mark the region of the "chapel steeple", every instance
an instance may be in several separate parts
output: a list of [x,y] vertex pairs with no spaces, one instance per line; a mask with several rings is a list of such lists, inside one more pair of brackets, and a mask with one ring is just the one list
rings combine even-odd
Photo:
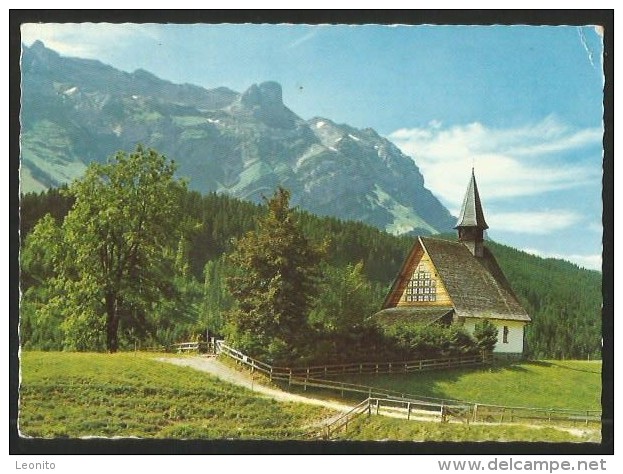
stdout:
[[489,228],[485,221],[474,172],[474,168],[472,168],[472,173],[464,199],[459,217],[455,227],[458,231],[458,239],[467,246],[474,256],[479,257],[483,257],[483,251],[484,231]]

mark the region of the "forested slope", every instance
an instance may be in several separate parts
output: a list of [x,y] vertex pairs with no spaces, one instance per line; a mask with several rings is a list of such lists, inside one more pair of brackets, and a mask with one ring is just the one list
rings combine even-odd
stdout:
[[[600,358],[601,352],[601,273],[583,269],[563,260],[542,258],[493,242],[487,242],[519,298],[533,319],[527,331],[527,353],[534,358]],[[256,218],[266,211],[261,206],[216,193],[204,195],[189,190],[185,198],[184,215],[198,220],[202,226],[186,237],[183,250],[190,269],[183,284],[186,300],[181,308],[175,308],[176,314],[183,314],[179,321],[170,321],[159,328],[161,339],[171,340],[187,336],[207,325],[218,331],[223,325],[223,312],[234,304],[224,284],[224,275],[228,269],[222,256],[231,250],[233,241],[247,231],[254,228]],[[302,211],[298,215],[299,223],[310,240],[318,243],[325,242],[327,247],[326,263],[337,270],[363,261],[364,274],[371,284],[370,298],[380,307],[383,297],[413,243],[413,237],[397,237],[361,223],[316,216]],[[73,201],[54,188],[44,193],[22,195],[20,228],[23,240],[39,219],[49,212],[59,221],[71,207]],[[42,339],[54,339],[54,328],[43,329],[34,327],[31,308],[27,308],[27,321],[22,327],[22,341],[34,347],[59,347],[51,341],[42,344]],[[26,291],[37,281],[27,268],[22,268],[22,291]],[[444,234],[443,238],[455,238]],[[37,330],[43,333],[36,337]]]

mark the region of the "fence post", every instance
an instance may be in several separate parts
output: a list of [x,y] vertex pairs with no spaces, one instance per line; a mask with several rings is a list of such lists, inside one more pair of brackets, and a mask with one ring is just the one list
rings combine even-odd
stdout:
[[407,420],[410,420],[411,410],[411,402],[408,402],[407,409]]
[[477,420],[477,416],[478,404],[474,404],[473,413],[473,421],[475,422]]
[[367,401],[368,401],[367,409],[368,413],[368,416],[371,416],[371,405],[370,396]]
[[274,367],[270,366],[270,371],[269,380],[272,381],[273,368]]
[[419,360],[419,371],[422,371],[422,360]]
[[376,415],[380,414],[379,413],[379,410],[380,400],[378,399],[376,399]]
[[292,382],[292,370],[293,369],[289,368],[289,374],[288,383],[289,387],[291,386]]
[[586,416],[586,426],[588,426],[589,422],[589,412],[587,409]]

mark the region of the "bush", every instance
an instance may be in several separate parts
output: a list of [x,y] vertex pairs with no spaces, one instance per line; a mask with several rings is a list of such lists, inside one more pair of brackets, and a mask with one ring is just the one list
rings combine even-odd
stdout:
[[498,331],[495,325],[488,320],[483,320],[475,324],[474,336],[477,346],[481,351],[492,352],[497,342],[497,337]]
[[379,328],[385,339],[390,358],[414,359],[421,358],[432,358],[463,355],[475,353],[479,350],[476,342],[462,326],[454,325],[446,326],[437,324],[423,325],[413,324],[411,325],[397,325]]

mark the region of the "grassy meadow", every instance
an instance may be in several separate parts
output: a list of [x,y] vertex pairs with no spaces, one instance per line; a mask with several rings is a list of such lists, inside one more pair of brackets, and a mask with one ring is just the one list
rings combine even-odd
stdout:
[[[115,354],[24,351],[21,356],[21,376],[19,426],[22,435],[36,438],[124,437],[187,439],[262,439],[277,440],[306,439],[307,434],[321,428],[321,422],[336,413],[332,410],[304,404],[278,402],[261,396],[247,389],[226,383],[199,371],[154,360],[154,353],[121,353]],[[565,407],[579,406],[593,399],[599,363],[552,362],[548,365],[524,364],[482,371],[478,369],[393,376],[368,377],[357,382],[406,388],[419,394],[426,388],[427,395],[484,400],[493,403],[518,404],[525,397],[524,405],[533,404],[541,397],[544,404],[553,395],[570,398]],[[373,416],[358,418],[340,439],[366,440],[455,441],[503,441],[592,442],[600,440],[596,430],[578,430],[571,432],[548,427],[508,425],[444,424]]]
[[543,408],[552,408],[586,410],[601,410],[601,361],[551,361],[536,361],[511,364],[499,364],[492,367],[472,368],[393,375],[361,375],[340,377],[339,380],[382,388],[423,396],[450,399],[456,399],[486,404]]
[[291,403],[283,403],[260,397],[249,390],[226,383],[198,371],[152,360],[153,355],[126,353],[110,354],[24,351],[21,355],[21,368],[22,378],[20,390],[19,426],[21,435],[40,438],[97,436],[106,437],[120,436],[125,437],[202,439],[301,439],[319,422],[335,412],[321,407]]

